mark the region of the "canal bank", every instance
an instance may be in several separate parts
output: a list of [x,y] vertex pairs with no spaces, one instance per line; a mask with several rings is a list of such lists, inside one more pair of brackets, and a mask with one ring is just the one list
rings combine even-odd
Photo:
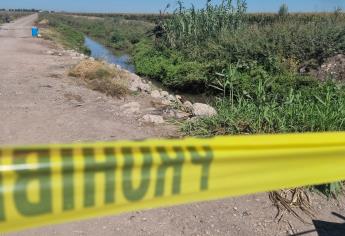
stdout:
[[[108,48],[102,44],[87,36],[85,36],[85,41],[84,46],[90,50],[90,56],[98,60],[104,61],[110,64],[114,64],[132,73],[136,73],[135,66],[131,61],[131,56],[127,53],[123,51],[114,52],[111,48]],[[186,100],[190,100],[191,102],[195,102],[210,103],[210,97],[204,94],[194,94],[182,93],[178,91],[169,90],[162,85],[160,81],[152,79],[146,77],[141,78],[152,85],[155,89],[162,90],[166,90],[170,93],[179,94],[185,98]]]

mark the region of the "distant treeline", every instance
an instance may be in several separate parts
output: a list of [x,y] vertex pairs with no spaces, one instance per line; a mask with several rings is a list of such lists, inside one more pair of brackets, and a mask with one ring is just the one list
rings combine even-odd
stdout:
[[335,16],[339,18],[345,19],[345,13],[339,12],[312,12],[308,13],[289,13],[285,16],[280,16],[279,13],[246,13],[243,20],[248,23],[251,24],[267,25],[275,23],[278,23],[282,21],[282,19],[285,21],[297,21],[303,23],[313,22],[318,21],[327,20],[334,17]]
[[63,14],[70,15],[74,15],[92,17],[98,17],[103,18],[107,17],[120,18],[128,20],[133,20],[150,22],[154,23],[158,20],[161,20],[169,18],[172,15],[165,13],[166,14],[162,14],[156,13],[158,14],[150,13],[152,14],[138,13],[65,13]]
[[0,8],[0,24],[7,23],[8,23],[21,17],[31,14],[33,12],[25,11],[10,11],[12,12],[6,11],[2,11]]
[[5,8],[1,9],[0,10],[1,11],[16,12],[38,12],[41,10],[35,9],[3,9]]
[[[72,15],[92,17],[98,17],[103,18],[107,17],[120,18],[128,20],[134,20],[150,22],[155,23],[159,20],[164,20],[172,17],[173,15],[169,13],[160,14],[150,13],[91,13],[82,13],[74,12],[76,13],[68,12],[63,12],[63,14],[68,15]],[[282,20],[278,13],[246,13],[244,19],[246,21],[250,23],[265,24],[272,23]],[[306,22],[314,21],[314,20],[334,15],[334,13],[326,12],[322,12],[318,13],[312,12],[314,13],[290,13],[285,17],[288,17],[301,20],[301,21]],[[344,13],[338,12],[339,15],[344,15]]]

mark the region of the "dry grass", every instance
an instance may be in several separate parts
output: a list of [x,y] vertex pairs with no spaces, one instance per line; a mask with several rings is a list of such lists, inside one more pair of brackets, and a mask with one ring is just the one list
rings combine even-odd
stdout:
[[49,20],[45,19],[40,20],[42,21],[37,22],[37,26],[41,28],[47,28],[49,25]]
[[79,78],[86,82],[89,87],[94,90],[99,91],[113,97],[123,97],[129,93],[128,86],[128,80],[129,74],[124,71],[119,70],[112,66],[108,64],[104,63],[100,61],[88,60],[84,60],[74,67],[69,73],[70,76]]
[[[53,41],[53,38],[56,42],[59,40],[56,40],[62,36],[56,37],[58,36],[57,32],[52,30],[48,28],[40,28],[40,32],[43,38],[47,40]],[[60,43],[59,41],[58,43]]]
[[284,190],[272,192],[269,195],[270,200],[272,201],[274,206],[276,207],[278,211],[276,217],[279,223],[286,212],[290,213],[304,223],[307,221],[301,216],[302,214],[306,215],[310,217],[314,217],[313,210],[311,206],[310,199],[305,189],[301,188],[295,188],[297,189]]

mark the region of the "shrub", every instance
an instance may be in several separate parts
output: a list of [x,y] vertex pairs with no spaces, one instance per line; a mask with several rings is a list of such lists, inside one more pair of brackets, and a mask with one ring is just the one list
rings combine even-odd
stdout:
[[143,41],[136,46],[133,59],[135,64],[137,73],[141,75],[160,80],[165,86],[176,89],[194,91],[204,88],[207,80],[204,64],[194,61],[186,61],[183,55],[175,51],[167,51],[163,54],[154,47],[152,43]]

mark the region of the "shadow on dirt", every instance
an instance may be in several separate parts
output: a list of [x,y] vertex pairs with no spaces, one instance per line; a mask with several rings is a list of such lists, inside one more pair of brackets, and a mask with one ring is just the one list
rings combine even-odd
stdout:
[[[313,223],[315,227],[315,230],[312,230],[303,232],[296,234],[292,235],[294,236],[298,236],[307,235],[311,233],[316,232],[318,233],[318,236],[341,236],[345,235],[345,223],[336,223],[321,221],[313,220]],[[332,214],[341,219],[345,221],[345,217],[337,213],[333,212]]]

